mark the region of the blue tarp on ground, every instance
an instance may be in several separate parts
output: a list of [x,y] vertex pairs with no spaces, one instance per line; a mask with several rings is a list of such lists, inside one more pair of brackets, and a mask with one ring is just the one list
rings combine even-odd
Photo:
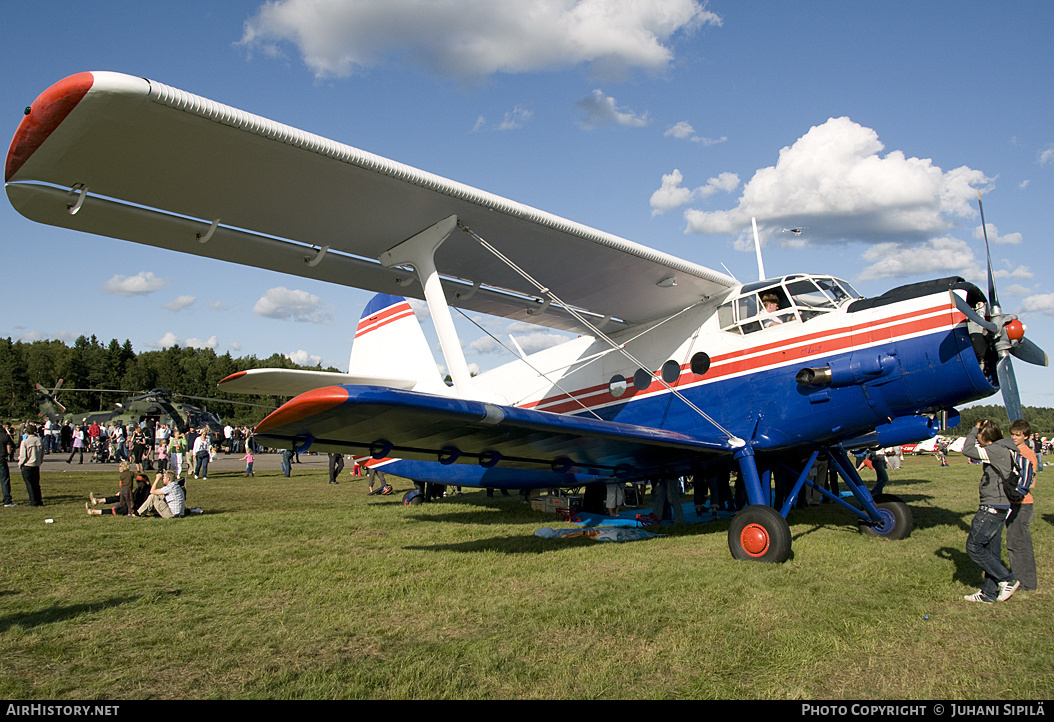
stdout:
[[599,541],[606,541],[625,542],[657,537],[660,535],[641,529],[621,527],[598,527],[582,529],[564,529],[556,530],[549,527],[544,527],[536,530],[535,535],[544,538],[586,537]]
[[[586,512],[581,512],[577,514],[579,521],[574,523],[578,526],[585,527],[638,527],[636,515],[652,514],[652,507],[648,506],[626,509],[616,517]],[[709,508],[704,508],[702,514],[696,514],[694,503],[689,501],[681,504],[685,523],[690,524],[708,523],[714,520]],[[717,511],[718,520],[730,519],[735,514],[732,512]]]

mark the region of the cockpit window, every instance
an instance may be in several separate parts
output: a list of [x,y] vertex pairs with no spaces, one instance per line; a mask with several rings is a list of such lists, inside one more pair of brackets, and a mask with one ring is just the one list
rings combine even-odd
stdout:
[[733,333],[748,334],[768,328],[790,322],[805,322],[834,310],[860,296],[849,284],[830,277],[821,277],[796,274],[777,280],[752,283],[741,288],[740,295],[718,308],[718,321],[722,329]]

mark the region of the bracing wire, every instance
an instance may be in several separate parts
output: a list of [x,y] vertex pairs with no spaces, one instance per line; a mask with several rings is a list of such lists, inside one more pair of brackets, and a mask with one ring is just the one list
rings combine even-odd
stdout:
[[[595,335],[620,353],[638,368],[645,369],[645,365],[633,356],[626,348],[626,344],[619,344],[604,333],[575,309],[561,300],[556,294],[539,282],[500,251],[471,229],[459,221],[457,225],[492,254],[534,287],[551,301],[560,305],[578,321]],[[652,377],[660,382],[663,386],[695,412],[733,441],[739,441],[739,439],[662,378],[660,374],[651,371]]]

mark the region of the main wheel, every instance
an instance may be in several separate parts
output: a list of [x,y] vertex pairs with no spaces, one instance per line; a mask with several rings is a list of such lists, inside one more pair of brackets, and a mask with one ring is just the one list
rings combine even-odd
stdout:
[[751,505],[738,512],[732,520],[728,534],[729,547],[733,557],[740,560],[782,563],[789,558],[791,549],[791,536],[788,524],[781,514],[771,507],[763,505]]
[[875,524],[868,523],[861,521],[859,525],[861,531],[865,534],[893,539],[903,539],[909,536],[913,528],[913,516],[911,510],[898,496],[881,494],[874,498],[882,522]]

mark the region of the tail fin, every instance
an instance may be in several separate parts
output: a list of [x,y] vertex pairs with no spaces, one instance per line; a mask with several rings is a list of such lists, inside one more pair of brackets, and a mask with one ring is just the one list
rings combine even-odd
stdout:
[[389,376],[417,379],[414,389],[433,393],[447,390],[425,336],[410,305],[405,298],[378,293],[365,307],[357,327],[349,361],[349,375]]

